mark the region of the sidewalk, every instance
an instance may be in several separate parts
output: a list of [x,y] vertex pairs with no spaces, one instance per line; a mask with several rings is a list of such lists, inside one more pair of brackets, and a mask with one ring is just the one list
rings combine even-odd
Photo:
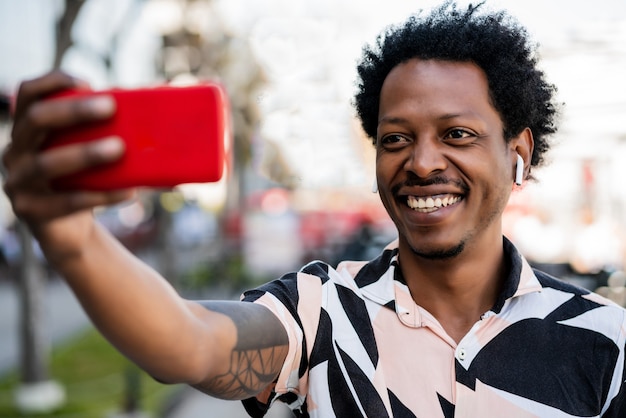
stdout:
[[[249,418],[240,401],[226,401],[210,397],[194,389],[188,388],[182,395],[181,402],[168,413],[164,418]],[[290,418],[294,416],[287,407],[281,404],[276,404],[265,416],[265,418]]]

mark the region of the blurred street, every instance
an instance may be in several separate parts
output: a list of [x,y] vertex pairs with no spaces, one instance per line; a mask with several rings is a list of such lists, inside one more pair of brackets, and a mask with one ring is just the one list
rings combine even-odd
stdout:
[[[48,281],[45,291],[46,306],[44,307],[47,336],[53,345],[60,344],[77,333],[91,326],[89,320],[79,303],[63,280],[55,278]],[[19,298],[18,289],[14,281],[0,281],[0,376],[18,367],[20,362],[18,341],[19,311]],[[244,418],[248,416],[243,407],[239,401],[226,401],[213,398],[191,388],[186,388],[176,399],[171,399],[172,407],[163,413],[163,418]],[[286,418],[292,416],[286,408],[279,405],[268,412],[267,418]],[[145,253],[141,256],[150,264],[156,264],[158,256],[151,253]],[[228,296],[221,293],[221,298]]]
[[[44,310],[47,321],[46,327],[47,331],[47,336],[53,344],[57,344],[88,326],[89,322],[87,317],[80,305],[65,283],[60,280],[53,280],[48,283],[45,293],[46,305]],[[3,281],[0,284],[0,375],[19,365],[18,329],[19,312],[18,289],[13,282]]]
[[[245,418],[249,417],[242,405],[240,401],[225,401],[216,399],[203,394],[193,389],[189,389],[185,393],[180,404],[169,413],[165,418],[210,418],[214,417],[225,418]],[[294,416],[285,405],[277,404],[264,416],[267,418],[286,418]]]

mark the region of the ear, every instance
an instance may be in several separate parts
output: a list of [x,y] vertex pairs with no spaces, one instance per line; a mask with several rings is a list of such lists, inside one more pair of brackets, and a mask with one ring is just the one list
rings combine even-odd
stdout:
[[534,142],[532,131],[527,127],[517,136],[512,139],[509,143],[511,163],[512,165],[512,178],[515,180],[517,160],[517,155],[521,156],[524,163],[523,174],[523,179],[526,179],[530,175],[532,154],[533,156]]

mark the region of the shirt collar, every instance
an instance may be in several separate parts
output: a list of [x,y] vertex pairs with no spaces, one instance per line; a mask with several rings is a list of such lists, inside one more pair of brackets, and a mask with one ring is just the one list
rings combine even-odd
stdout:
[[[398,265],[398,240],[395,240],[386,247],[379,257],[368,263],[363,264],[354,277],[355,282],[361,290],[364,297],[376,303],[397,311],[414,311],[413,302]],[[529,293],[541,291],[541,286],[528,262],[507,238],[503,236],[503,247],[508,266],[508,275],[504,278],[503,287],[492,309],[493,313],[499,313],[507,300],[515,298]]]

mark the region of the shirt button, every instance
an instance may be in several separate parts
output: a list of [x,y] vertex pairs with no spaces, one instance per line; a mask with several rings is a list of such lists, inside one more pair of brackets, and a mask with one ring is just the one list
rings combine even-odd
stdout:
[[461,348],[458,353],[458,358],[461,362],[462,361],[465,359],[466,355],[466,350],[463,348]]

